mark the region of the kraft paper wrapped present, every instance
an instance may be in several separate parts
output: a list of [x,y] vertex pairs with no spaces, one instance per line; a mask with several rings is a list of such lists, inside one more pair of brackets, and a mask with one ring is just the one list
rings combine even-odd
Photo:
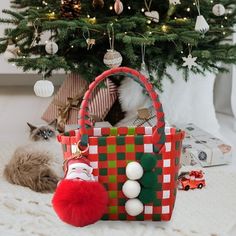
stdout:
[[212,166],[228,164],[231,162],[232,156],[232,147],[221,140],[204,131],[193,124],[189,123],[191,124],[179,125],[177,126],[182,129],[186,132],[185,140],[184,138],[183,144],[181,160],[182,165],[187,166],[200,166],[205,167]]
[[[49,123],[56,119],[60,125],[60,131],[63,132],[65,131],[65,125],[70,125],[77,124],[79,107],[85,92],[87,91],[89,85],[87,81],[83,79],[77,74],[69,74],[65,80],[57,93],[54,97],[51,103],[46,110],[42,116],[42,119]],[[103,120],[116,100],[117,98],[117,88],[115,84],[111,81],[108,78],[105,82],[106,87],[100,87],[96,88],[92,96],[89,107],[89,111],[90,115],[96,116],[98,119]]]

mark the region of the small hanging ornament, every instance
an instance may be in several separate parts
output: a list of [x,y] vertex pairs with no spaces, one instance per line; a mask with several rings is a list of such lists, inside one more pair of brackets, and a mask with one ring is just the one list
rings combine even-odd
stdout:
[[189,53],[188,57],[182,57],[182,58],[184,61],[183,66],[188,66],[188,69],[190,69],[194,66],[197,66],[197,63],[195,62],[197,58],[198,57],[192,57],[191,53],[190,55]]
[[34,85],[34,91],[36,95],[36,96],[41,97],[51,97],[54,91],[54,86],[52,82],[48,80],[45,79],[45,74],[43,71],[43,76],[42,80],[38,80]]
[[58,46],[55,42],[51,41],[48,41],[45,46],[45,49],[47,53],[52,55],[57,53],[58,51]]
[[54,91],[54,86],[52,82],[48,80],[44,80],[46,79],[42,80],[38,80],[34,85],[34,91],[36,95],[36,96],[41,97],[51,97]]
[[93,0],[92,4],[94,8],[103,8],[104,6],[104,0]]
[[110,68],[115,68],[120,66],[122,62],[123,59],[120,53],[117,51],[113,49],[108,49],[106,55],[105,53],[103,61],[106,66]]
[[152,12],[147,11],[146,13],[145,11],[145,14],[150,20],[155,22],[158,23],[159,21],[159,13],[156,11],[150,11]]
[[27,26],[32,27],[33,25],[34,31],[34,37],[32,42],[30,46],[30,48],[37,46],[37,45],[40,40],[40,33],[38,31],[38,25],[37,27],[36,22],[40,19],[37,19],[33,22],[28,22],[29,25]]
[[8,43],[8,45],[3,55],[5,60],[13,59],[17,58],[18,54],[20,50],[18,46],[15,45],[12,41],[13,40],[9,40]]
[[87,39],[86,40],[87,46],[87,50],[92,49],[92,47],[96,44],[96,40],[94,39],[89,38]]
[[140,73],[142,74],[147,78],[149,78],[149,72],[147,66],[145,62],[145,56],[146,46],[147,45],[143,44],[141,46],[141,51],[142,61],[140,69]]
[[112,33],[112,37],[110,31],[108,28],[108,32],[110,47],[110,49],[108,49],[106,54],[104,56],[103,61],[106,66],[110,68],[115,68],[120,66],[122,62],[123,59],[121,55],[118,51],[114,50],[114,29],[111,24]]
[[147,0],[144,0],[144,1],[147,11],[144,13],[146,17],[147,16],[151,21],[158,23],[159,21],[159,13],[156,11],[152,11],[150,10],[152,2],[152,0],[148,0],[150,1],[148,3]]
[[120,14],[123,12],[123,4],[120,0],[116,0],[114,4],[114,11],[117,12],[115,13],[119,15]]
[[176,5],[181,4],[180,0],[169,0],[169,4]]
[[194,66],[197,66],[196,59],[197,61],[197,57],[193,57],[191,53],[191,50],[192,48],[190,44],[188,45],[189,49],[189,53],[188,57],[182,57],[183,61],[184,61],[183,66],[187,66],[189,70]]
[[204,34],[209,30],[209,26],[203,15],[199,15],[198,17],[197,15],[197,18],[195,26],[195,31],[199,32],[200,33]]
[[205,19],[203,15],[201,15],[200,10],[200,5],[199,0],[195,0],[196,5],[199,16],[198,14],[195,26],[195,31],[196,31],[203,34],[204,35],[209,29],[209,25]]
[[220,16],[224,15],[226,11],[225,7],[221,4],[215,4],[212,9],[213,14],[216,16]]
[[87,50],[93,49],[91,48],[96,44],[96,40],[91,38],[90,37],[90,33],[88,29],[87,30],[87,36],[86,36],[84,31],[83,33],[83,37],[85,38],[87,45]]

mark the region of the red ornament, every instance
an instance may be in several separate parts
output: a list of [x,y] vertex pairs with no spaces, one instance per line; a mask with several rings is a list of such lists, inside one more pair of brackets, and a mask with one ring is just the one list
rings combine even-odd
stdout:
[[116,0],[114,4],[114,9],[117,15],[118,13],[118,15],[121,14],[123,11],[123,4],[120,0]]
[[108,200],[108,196],[104,186],[97,182],[92,182],[73,180],[62,180],[57,188],[52,200],[53,207],[59,218],[63,221],[74,226],[78,227],[82,227],[87,225],[92,224],[101,219],[101,218],[106,211]]
[[65,175],[64,179],[60,182],[56,190],[52,200],[53,207],[55,211],[61,220],[67,223],[78,227],[82,227],[96,222],[96,221],[100,220],[103,215],[106,211],[108,203],[108,195],[103,185],[95,181],[93,174],[92,175],[93,170],[88,159],[82,155],[86,153],[88,149],[86,149],[78,154],[73,156],[65,162]]

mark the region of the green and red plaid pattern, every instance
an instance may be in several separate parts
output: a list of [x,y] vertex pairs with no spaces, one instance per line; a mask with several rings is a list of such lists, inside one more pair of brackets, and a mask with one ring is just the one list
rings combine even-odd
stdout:
[[[165,128],[166,138],[165,145],[159,153],[155,153],[155,146],[153,145],[152,134],[154,128],[150,127],[132,127],[130,128],[94,128],[88,130],[89,138],[89,153],[88,157],[94,170],[93,173],[96,179],[106,187],[109,197],[109,204],[107,212],[103,217],[104,220],[150,220],[157,221],[170,219],[173,211],[176,193],[179,161],[181,150],[181,146],[184,133],[173,128]],[[125,202],[128,200],[122,192],[122,187],[126,180],[125,169],[127,165],[130,161],[139,161],[141,157],[144,153],[154,153],[157,159],[155,171],[157,175],[156,198],[153,203],[144,205],[144,212],[136,217],[129,216],[125,210]],[[59,139],[63,147],[64,155],[65,159],[69,157],[76,152],[78,140],[77,141],[76,131],[71,131],[67,135],[60,136]]]
[[[171,128],[165,128],[164,115],[158,96],[152,86],[144,76],[137,71],[124,67],[120,67],[106,71],[97,77],[93,83],[91,83],[88,90],[84,96],[79,113],[79,129],[57,137],[63,146],[64,158],[70,158],[72,154],[77,151],[78,144],[89,147],[88,159],[89,159],[93,168],[93,174],[97,180],[104,185],[108,192],[109,198],[109,203],[107,211],[102,218],[105,220],[151,220],[155,221],[166,220],[170,220],[174,206],[177,186],[177,179],[182,140],[184,136],[184,132]],[[157,120],[156,126],[152,127],[130,127],[108,128],[93,128],[88,116],[88,105],[92,96],[92,92],[98,85],[102,81],[108,77],[115,75],[124,75],[132,78],[142,84],[151,97],[156,114]],[[134,161],[139,162],[141,158],[146,152],[156,156],[157,160],[156,166],[154,170],[156,178],[156,183],[154,187],[155,193],[155,199],[149,204],[144,205],[144,211],[139,215],[134,217],[127,214],[125,210],[125,204],[128,199],[124,195],[121,188],[127,179],[125,172],[126,167],[129,162]]]

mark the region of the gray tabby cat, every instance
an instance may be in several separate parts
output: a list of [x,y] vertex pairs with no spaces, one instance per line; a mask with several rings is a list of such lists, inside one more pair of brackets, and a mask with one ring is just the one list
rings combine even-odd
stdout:
[[50,125],[35,126],[31,124],[27,123],[30,128],[30,136],[31,142],[27,145],[21,146],[16,149],[9,163],[5,166],[4,174],[6,178],[10,183],[28,187],[33,190],[37,192],[53,192],[55,189],[59,180],[63,177],[63,171],[62,169],[63,159],[60,145],[58,143],[55,138],[56,132],[54,128]]

